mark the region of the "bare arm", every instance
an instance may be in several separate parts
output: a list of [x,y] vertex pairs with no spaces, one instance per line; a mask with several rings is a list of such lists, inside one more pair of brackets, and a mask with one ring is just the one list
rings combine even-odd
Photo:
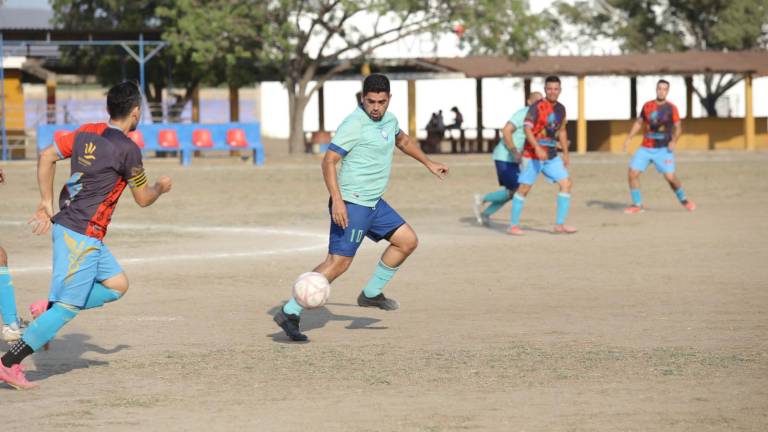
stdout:
[[170,191],[172,186],[170,177],[164,176],[159,176],[155,184],[151,186],[141,185],[131,188],[132,194],[136,203],[143,208],[152,205],[161,195]]
[[35,212],[29,222],[33,227],[33,233],[39,235],[47,233],[51,226],[51,218],[53,215],[53,186],[55,174],[55,164],[60,158],[56,150],[55,146],[50,146],[41,152],[38,160],[37,171],[37,178],[41,200]]
[[501,131],[504,144],[507,148],[513,155],[516,161],[520,160],[522,155],[518,151],[514,143],[512,135],[516,130],[515,125],[510,122],[507,122]]
[[342,159],[342,155],[330,150],[326,152],[321,165],[324,181],[331,198],[331,210],[333,222],[345,229],[348,227],[348,216],[346,206],[342,197],[338,183],[336,166]]
[[547,160],[547,155],[546,150],[540,145],[538,141],[529,127],[525,126],[524,129],[526,136],[527,141],[534,147],[534,150],[538,158],[542,160]]
[[402,129],[396,137],[395,144],[402,152],[423,164],[430,172],[440,179],[444,179],[448,172],[448,167],[440,163],[432,161],[425,155],[421,149]]
[[569,146],[566,125],[566,120],[564,119],[562,124],[558,132],[558,140],[563,154],[562,156],[564,163],[567,169],[569,163]]
[[642,127],[643,121],[641,118],[638,118],[633,125],[623,145],[623,151],[627,151],[630,142],[633,137],[640,131]]
[[670,151],[674,152],[678,140],[682,133],[682,129],[681,122],[678,121],[678,122],[674,124],[673,134],[671,140],[668,147],[669,151]]

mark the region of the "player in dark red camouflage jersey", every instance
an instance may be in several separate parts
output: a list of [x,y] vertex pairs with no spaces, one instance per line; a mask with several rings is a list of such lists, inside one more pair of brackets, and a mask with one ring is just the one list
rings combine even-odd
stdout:
[[[29,307],[35,319],[21,338],[0,360],[0,380],[19,389],[35,387],[25,377],[20,363],[23,359],[47,344],[63,326],[82,310],[98,307],[121,298],[128,289],[128,279],[103,241],[115,207],[126,185],[130,186],[135,201],[142,207],[149,206],[171,189],[171,178],[163,176],[152,186],[148,185],[139,147],[125,135],[136,128],[140,118],[141,95],[136,84],[125,82],[110,88],[107,98],[108,122],[88,124],[56,140],[55,144],[45,149],[40,155],[37,174],[41,197],[39,207],[30,221],[34,234],[47,233],[53,224],[53,273],[49,298],[35,303]],[[56,160],[70,158],[71,175],[61,192],[59,202],[60,211],[53,217],[53,184]]]

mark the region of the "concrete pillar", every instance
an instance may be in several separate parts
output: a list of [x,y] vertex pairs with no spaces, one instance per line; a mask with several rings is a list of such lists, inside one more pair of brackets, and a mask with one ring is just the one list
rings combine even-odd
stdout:
[[324,105],[325,107],[324,100],[324,86],[318,89],[318,123],[320,131],[325,131],[325,124]]
[[482,138],[481,137],[483,125],[483,113],[482,82],[482,78],[476,78],[476,103],[477,119],[478,139]]

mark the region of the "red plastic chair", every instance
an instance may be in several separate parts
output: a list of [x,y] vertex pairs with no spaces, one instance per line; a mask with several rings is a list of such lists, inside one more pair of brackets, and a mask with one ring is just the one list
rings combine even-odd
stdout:
[[145,145],[142,134],[139,130],[135,130],[130,132],[126,135],[141,149],[143,149]]
[[158,132],[158,143],[161,148],[166,148],[179,149],[179,143],[178,136],[176,130],[172,129],[163,129]]
[[243,148],[248,147],[248,143],[245,134],[245,130],[238,128],[228,129],[226,139],[227,143],[230,147]]
[[210,148],[214,146],[211,131],[207,129],[194,129],[193,134],[192,141],[194,146],[200,148]]

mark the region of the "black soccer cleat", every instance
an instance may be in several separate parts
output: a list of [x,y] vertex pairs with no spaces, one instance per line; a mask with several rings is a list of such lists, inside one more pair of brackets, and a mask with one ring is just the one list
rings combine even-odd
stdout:
[[387,311],[399,309],[400,305],[396,300],[385,297],[383,293],[381,293],[376,296],[372,298],[365,297],[365,293],[361,292],[357,300],[358,305],[362,307],[376,307]]
[[279,311],[274,315],[273,319],[283,330],[289,338],[293,341],[301,342],[308,341],[308,337],[300,332],[300,318],[298,315],[286,314],[280,306]]

